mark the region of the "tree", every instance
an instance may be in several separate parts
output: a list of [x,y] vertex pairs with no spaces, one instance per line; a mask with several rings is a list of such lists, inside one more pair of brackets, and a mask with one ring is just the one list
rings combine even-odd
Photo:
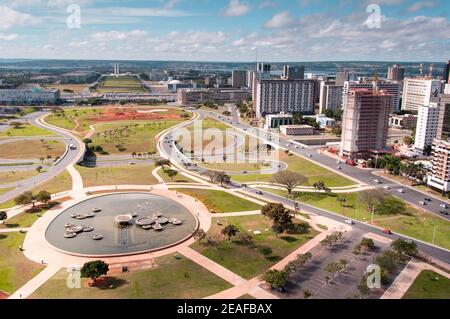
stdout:
[[159,159],[155,161],[155,166],[157,167],[161,167],[164,171],[166,166],[168,167],[171,167],[171,161],[167,159],[159,158],[161,159]]
[[331,234],[326,236],[326,238],[321,241],[320,244],[325,247],[329,248],[333,246],[342,239],[343,235],[343,233],[341,232],[335,232]]
[[235,236],[236,236],[239,231],[239,229],[234,225],[229,225],[222,229],[221,233],[226,236],[228,237],[229,242],[231,242],[231,238]]
[[3,221],[7,219],[8,218],[7,214],[8,213],[4,211],[0,211],[0,221]]
[[367,297],[370,293],[370,290],[367,284],[367,280],[368,276],[366,273],[361,279],[358,285],[357,284],[357,288],[363,298]]
[[274,270],[276,269],[271,269],[263,274],[261,278],[264,281],[270,285],[272,289],[275,289],[282,290],[286,283],[288,278],[288,274],[284,271]]
[[229,184],[231,181],[231,177],[224,172],[211,172],[210,175],[210,180],[214,183],[219,184],[223,187],[225,185]]
[[383,202],[385,195],[384,193],[378,190],[372,190],[368,191],[364,191],[360,192],[358,196],[360,201],[364,203],[366,206],[368,211],[374,214],[378,205]]
[[412,145],[414,142],[413,138],[410,136],[405,136],[403,139],[403,143],[408,146]]
[[268,203],[263,207],[261,211],[262,215],[263,215],[271,219],[274,223],[275,224],[280,224],[284,226],[291,226],[292,224],[292,218],[293,218],[288,209],[285,208],[283,204],[279,203]]
[[170,169],[171,170],[167,170],[166,173],[173,183],[173,178],[177,176],[178,174],[178,172],[174,170]]
[[417,245],[414,241],[408,240],[399,239],[393,242],[392,241],[391,247],[399,256],[403,257],[405,256],[410,257],[414,257],[418,252]]
[[278,223],[274,223],[271,228],[274,233],[275,233],[277,238],[279,237],[277,236],[285,232],[286,229],[282,224]]
[[36,200],[38,201],[46,204],[51,201],[51,194],[49,192],[45,191],[40,191],[35,197]]
[[396,198],[392,197],[385,197],[382,202],[378,203],[375,209],[377,214],[382,215],[391,215],[402,214],[407,210],[406,206],[404,202]]
[[193,237],[194,239],[199,241],[199,243],[206,238],[206,232],[202,229],[200,228],[194,232]]
[[92,139],[88,138],[84,138],[82,142],[87,145],[92,143]]
[[101,260],[96,260],[98,261],[93,261],[85,263],[81,269],[81,277],[84,278],[88,278],[92,279],[95,283],[98,278],[107,274],[109,270],[109,265],[103,261]]
[[42,166],[37,166],[36,169],[37,172],[40,173],[41,173],[41,172],[43,168]]
[[275,174],[274,174],[271,180],[272,182],[273,183],[282,185],[288,192],[290,195],[294,189],[298,186],[302,185],[308,181],[307,177],[304,176],[295,172],[289,171],[281,171]]
[[12,122],[10,122],[9,125],[13,127],[15,129],[20,129],[23,125],[23,123],[14,121]]
[[309,262],[312,258],[312,253],[308,252],[304,254],[299,254],[294,260],[289,262],[284,269],[287,273],[291,274],[298,271],[305,266],[307,262]]
[[324,271],[328,273],[332,276],[333,276],[339,272],[342,271],[343,267],[343,264],[339,262],[332,262],[328,264],[327,264],[325,268],[324,267]]
[[15,203],[18,205],[25,205],[32,204],[34,209],[35,205],[35,199],[32,193],[28,191],[23,193],[14,199]]
[[375,259],[375,263],[379,265],[380,267],[381,268],[388,272],[390,272],[396,269],[398,261],[398,254],[395,252],[391,250],[387,250],[380,255]]
[[253,236],[250,234],[246,232],[239,234],[239,241],[244,245],[249,245],[251,244],[253,240]]

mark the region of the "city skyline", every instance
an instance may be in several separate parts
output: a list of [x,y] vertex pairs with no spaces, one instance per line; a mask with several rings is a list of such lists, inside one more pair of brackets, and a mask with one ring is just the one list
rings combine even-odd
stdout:
[[[448,3],[443,1],[377,0],[381,13],[379,22],[368,6],[373,1],[351,1],[339,2],[322,0],[306,1],[267,1],[245,0],[215,1],[201,0],[188,2],[183,0],[124,1],[68,0],[23,0],[5,1],[1,0],[0,11],[4,18],[0,23],[0,58],[55,59],[165,60],[182,61],[214,61],[247,62],[257,60],[275,62],[318,61],[444,61],[449,48],[450,35],[446,31],[450,27]],[[79,5],[81,20],[76,20],[76,8],[70,4]]]

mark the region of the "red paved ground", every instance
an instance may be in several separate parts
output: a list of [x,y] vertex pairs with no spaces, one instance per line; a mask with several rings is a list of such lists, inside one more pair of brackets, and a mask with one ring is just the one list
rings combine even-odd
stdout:
[[7,293],[1,290],[0,291],[0,300],[3,299],[7,299],[9,296]]

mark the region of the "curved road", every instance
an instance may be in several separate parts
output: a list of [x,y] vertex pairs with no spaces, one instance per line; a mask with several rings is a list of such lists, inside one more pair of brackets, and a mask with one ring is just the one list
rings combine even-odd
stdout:
[[[282,203],[287,206],[297,207],[302,210],[326,217],[337,221],[344,222],[347,218],[331,212],[294,201],[269,193],[260,193],[258,190],[246,188],[242,184],[232,183],[232,187],[255,197],[260,197],[269,202],[277,202]],[[207,172],[206,169],[192,165],[189,159],[179,152],[171,141],[173,140],[176,129],[167,132],[161,136],[159,147],[163,154],[160,155],[171,159],[174,164],[186,170],[192,174],[203,174]],[[197,113],[198,119],[202,119],[208,116],[226,123],[251,135],[260,134],[259,138],[270,141],[279,137],[268,133],[263,130],[252,127],[245,124],[233,122],[233,120],[222,116],[216,113],[199,110],[195,110],[194,113]],[[412,239],[417,243],[419,250],[428,255],[434,258],[450,263],[450,251],[424,242]],[[372,184],[375,178],[370,171],[364,170],[342,164],[342,173],[346,174],[363,183]],[[396,190],[404,187],[394,183],[395,189],[390,190],[391,194],[403,199],[413,205],[419,199],[424,197],[423,193],[407,189],[405,194],[400,194]],[[308,157],[311,152],[306,149],[298,149],[291,145],[289,140],[280,138],[281,148],[290,150],[291,152],[304,157]],[[332,171],[337,166],[336,161],[326,156],[314,152],[312,159],[324,166],[329,167]],[[366,233],[371,232],[386,237],[381,228],[360,222],[355,222],[353,227]],[[430,212],[437,214],[440,209],[439,204],[445,202],[433,200],[432,204],[427,207]],[[412,238],[398,234],[393,234],[388,237],[394,240],[399,238],[409,240]],[[379,178],[384,185],[393,183],[383,178]],[[185,126],[192,125],[188,121]]]
[[40,122],[40,118],[49,113],[45,112],[37,112],[25,116],[24,119],[37,126],[51,131],[62,137],[67,146],[71,144],[76,145],[76,150],[68,150],[67,154],[55,165],[49,168],[47,172],[42,173],[30,179],[23,181],[21,185],[15,189],[8,192],[0,196],[0,203],[13,199],[24,192],[28,191],[63,172],[69,165],[77,163],[81,158],[83,156],[85,147],[81,140],[75,138],[72,134],[65,130],[46,125]]

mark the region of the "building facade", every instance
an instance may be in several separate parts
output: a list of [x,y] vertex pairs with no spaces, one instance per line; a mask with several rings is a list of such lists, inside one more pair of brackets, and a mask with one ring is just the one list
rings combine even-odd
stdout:
[[246,87],[247,85],[247,71],[243,70],[233,70],[232,73],[232,82],[231,84],[233,88],[239,88]]
[[186,105],[201,104],[206,102],[219,103],[239,103],[248,99],[251,97],[251,91],[247,89],[219,89],[212,88],[208,89],[182,89],[178,90],[177,95],[177,101],[179,105]]
[[264,117],[269,114],[286,113],[291,113],[298,112],[304,114],[314,114],[315,104],[315,82],[312,80],[257,80],[254,89],[254,110],[257,118]]
[[29,87],[31,88],[26,87],[15,89],[0,89],[0,104],[27,104],[31,105],[48,104],[54,104],[60,100],[60,90],[45,90],[39,86]]
[[282,125],[281,127],[280,125],[280,130],[281,134],[288,136],[301,136],[314,135],[315,130],[312,126],[306,125]]
[[397,65],[393,65],[393,66],[388,67],[388,74],[387,79],[390,81],[395,81],[400,82],[404,80],[405,74],[405,69],[402,67]]
[[285,65],[283,68],[282,79],[285,80],[303,80],[305,77],[305,67],[303,66],[293,66]]
[[428,147],[432,145],[433,141],[437,137],[439,118],[439,104],[431,102],[429,105],[419,107],[417,123],[416,130],[415,142],[414,146],[416,150],[422,152]]
[[293,125],[294,121],[293,119],[293,115],[289,114],[285,114],[281,113],[282,114],[275,114],[267,115],[265,118],[265,124],[264,128],[267,129],[275,129],[280,127],[281,126]]
[[428,176],[428,186],[435,189],[439,190],[443,193],[448,193],[450,190],[450,142],[436,139],[433,143],[432,160],[432,167],[431,172]]
[[319,104],[320,106],[319,113],[322,114],[326,110],[335,110],[343,108],[342,107],[343,87],[329,82],[321,81],[320,88]]
[[431,102],[432,98],[438,98],[442,92],[443,88],[442,81],[425,78],[406,78],[404,81],[403,102],[402,106],[402,110],[418,112],[419,108],[422,106],[427,106]]
[[418,116],[413,114],[397,115],[395,114],[390,116],[389,122],[389,126],[396,128],[403,129],[412,129],[416,128]]
[[387,153],[387,144],[389,117],[391,106],[392,96],[385,91],[380,91],[375,88],[373,90],[363,89],[353,89],[348,94],[347,103],[344,107],[341,144],[341,156],[349,159],[355,159],[368,158],[373,154]]
[[440,96],[439,105],[439,109],[440,113],[439,116],[439,120],[437,134],[437,139],[446,139],[450,137],[450,94],[443,94]]

